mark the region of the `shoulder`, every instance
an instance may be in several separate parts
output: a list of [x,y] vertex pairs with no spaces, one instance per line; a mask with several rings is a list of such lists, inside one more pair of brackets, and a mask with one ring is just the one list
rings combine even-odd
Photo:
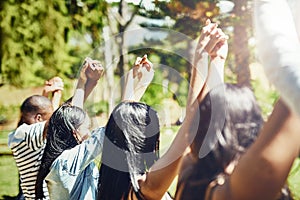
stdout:
[[45,120],[44,122],[40,122],[29,125],[24,123],[25,124],[20,125],[17,129],[9,133],[8,140],[8,146],[11,147],[25,140],[26,137],[37,136],[42,136],[45,126]]

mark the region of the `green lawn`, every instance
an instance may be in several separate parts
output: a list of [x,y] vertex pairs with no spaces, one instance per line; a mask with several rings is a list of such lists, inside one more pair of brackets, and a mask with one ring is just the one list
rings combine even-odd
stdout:
[[18,190],[18,174],[14,159],[13,159],[12,155],[9,155],[11,152],[7,145],[7,139],[8,131],[0,131],[0,183],[0,199],[14,199],[15,196],[17,196]]

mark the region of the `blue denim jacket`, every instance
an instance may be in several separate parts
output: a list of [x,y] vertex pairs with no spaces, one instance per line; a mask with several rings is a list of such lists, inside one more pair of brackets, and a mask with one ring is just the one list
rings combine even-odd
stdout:
[[96,157],[100,155],[102,151],[103,143],[105,132],[105,128],[102,127],[97,129],[92,132],[91,137],[75,147],[69,150],[65,150],[52,164],[49,174],[47,175],[45,179],[47,183],[50,196],[50,199],[57,200],[67,200],[71,199],[86,200],[96,199],[99,171],[94,161]]

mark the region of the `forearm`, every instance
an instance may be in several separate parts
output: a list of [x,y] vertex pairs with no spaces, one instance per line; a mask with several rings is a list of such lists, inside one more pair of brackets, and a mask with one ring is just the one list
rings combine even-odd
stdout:
[[299,71],[300,63],[300,43],[297,34],[294,21],[289,7],[286,0],[255,0],[255,10],[254,15],[258,54],[261,62],[265,70],[266,75],[272,84],[274,84],[289,107],[296,111],[300,115],[300,108],[298,105],[300,98],[300,69]]
[[189,145],[189,140],[187,137],[189,132],[192,131],[196,134],[197,125],[191,123],[198,120],[193,120],[195,117],[199,119],[198,106],[197,102],[188,108],[189,115],[185,119],[176,136],[175,137],[166,153],[152,166],[147,174],[146,178],[140,182],[140,185],[143,196],[144,195],[149,199],[160,199],[165,193],[168,189],[174,179],[176,175],[178,175],[182,159],[186,150]]
[[124,90],[122,96],[122,101],[128,101],[135,100],[134,87],[134,81],[133,74],[133,70],[130,70],[127,75],[125,81],[125,85]]
[[96,86],[98,82],[97,80],[92,80],[88,79],[84,87],[84,101],[86,101],[86,100]]
[[58,91],[53,92],[52,101],[53,109],[56,110],[60,105],[61,98],[62,96],[62,91],[60,90],[56,90]]
[[76,89],[75,90],[74,95],[73,95],[71,104],[78,107],[83,108],[84,99],[85,95],[85,82],[79,79],[77,85]]
[[202,52],[199,56],[197,62],[195,62],[194,66],[192,66],[190,82],[190,88],[188,93],[187,104],[190,105],[194,103],[199,95],[202,91],[204,87],[208,74],[208,54],[204,52]]
[[201,91],[198,95],[197,98],[198,104],[200,104],[205,97],[213,88],[218,88],[215,90],[221,93],[224,93],[224,87],[219,87],[223,85],[224,85],[224,71],[225,59],[219,57],[215,57],[215,58],[211,60],[210,66],[206,82],[205,81]]
[[[287,107],[280,101],[275,107],[273,112],[268,121],[263,128],[257,140],[241,159],[230,179],[231,199],[275,199],[286,180],[292,165],[299,152],[300,143],[299,134],[300,122],[299,117],[289,111]],[[246,182],[243,180],[247,180],[247,184],[240,184]]]

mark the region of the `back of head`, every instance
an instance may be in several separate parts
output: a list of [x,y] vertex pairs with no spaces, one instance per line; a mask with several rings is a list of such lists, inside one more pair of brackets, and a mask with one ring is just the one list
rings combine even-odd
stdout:
[[87,115],[81,108],[67,104],[64,104],[58,108],[52,115],[49,121],[49,124],[47,130],[47,141],[37,179],[36,184],[36,193],[37,197],[42,198],[43,193],[42,188],[42,183],[44,179],[49,172],[50,171],[50,167],[54,160],[65,150],[70,149],[74,147],[78,144],[76,139],[74,138],[73,133],[76,130],[83,124]]
[[46,97],[39,95],[34,95],[25,99],[20,108],[21,114],[20,121],[18,122],[18,126],[19,126],[23,123],[31,124],[37,122],[35,119],[36,115],[39,114],[41,115],[42,119],[42,121],[48,120],[50,117],[53,111],[53,109],[51,101]]
[[263,120],[260,109],[252,91],[248,88],[230,84],[226,84],[223,89],[217,88],[212,90],[199,105],[200,118],[194,120],[199,120],[197,133],[191,147],[193,157],[198,161],[192,165],[192,169],[184,173],[185,175],[180,178],[178,185],[178,191],[180,191],[180,196],[187,199],[194,199],[194,197],[199,197],[196,199],[204,199],[204,194],[209,183],[219,175],[225,172],[226,167],[232,162],[238,160],[240,156],[244,153],[255,140],[263,124]]
[[115,108],[110,117],[106,127],[105,138],[103,147],[102,160],[100,171],[99,188],[98,199],[120,199],[128,196],[129,189],[133,186],[134,190],[138,190],[137,177],[147,171],[158,158],[159,142],[159,122],[156,111],[155,111],[149,106],[143,103],[133,102],[122,102]]

